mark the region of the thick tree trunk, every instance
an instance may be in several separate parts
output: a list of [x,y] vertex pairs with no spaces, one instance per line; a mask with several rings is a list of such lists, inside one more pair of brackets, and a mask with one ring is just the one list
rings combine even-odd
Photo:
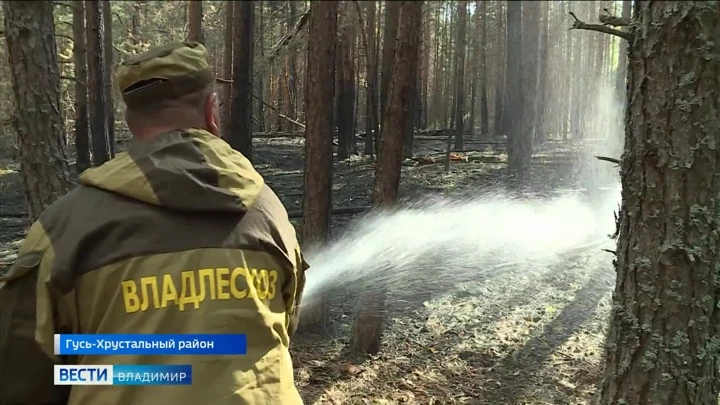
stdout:
[[[309,22],[306,92],[306,124],[303,205],[302,241],[307,246],[322,245],[328,237],[330,220],[332,180],[332,160],[334,77],[337,25],[338,2],[332,1],[312,1]],[[319,297],[305,312],[301,321],[301,328],[305,331],[325,335],[328,322],[328,301]]]
[[[234,3],[230,2],[225,2],[225,20],[223,30],[223,74],[224,78],[228,80],[232,79],[233,73],[233,39]],[[222,136],[227,140],[231,130],[230,124],[231,118],[231,102],[232,86],[228,84],[223,86],[222,95],[222,118],[221,122],[222,128]],[[261,124],[258,131],[265,131]],[[260,119],[262,123],[262,117]]]
[[522,70],[523,78],[524,112],[523,119],[522,134],[531,140],[535,139],[537,126],[535,110],[536,110],[538,75],[539,77],[539,49],[541,10],[541,2],[522,2],[522,64],[524,67]]
[[[387,99],[391,78],[391,72],[398,29],[399,8],[400,2],[396,1],[385,1],[385,16],[383,36],[382,59],[380,77],[381,75],[380,94],[380,120],[382,125],[385,121],[384,117],[387,106]],[[384,130],[381,125],[381,131]]]
[[[455,99],[455,114],[454,149],[458,151],[463,151],[464,118],[465,108],[464,104],[465,98],[465,67],[466,45],[467,17],[467,2],[463,0],[459,0],[457,9],[458,17],[458,26],[456,42],[457,62],[456,68]],[[448,159],[446,165],[450,164]]]
[[503,111],[506,98],[506,76],[507,78],[506,66],[507,40],[505,36],[506,15],[503,11],[503,5],[504,1],[496,1],[496,43],[494,44],[496,49],[496,65],[495,88],[495,100],[494,123],[493,130],[495,135],[507,135],[507,130],[505,127]]
[[187,8],[188,12],[188,32],[187,39],[190,41],[205,43],[205,41],[202,27],[203,13],[201,0],[188,0]]
[[5,38],[7,42],[13,91],[17,101],[15,122],[18,138],[19,158],[25,196],[27,200],[29,219],[34,222],[43,210],[70,189],[71,185],[67,160],[62,144],[64,126],[60,111],[60,78],[58,69],[52,6],[52,2],[18,1],[3,1],[2,6],[4,17]]
[[85,23],[84,1],[73,2],[73,52],[75,71],[74,96],[75,110],[75,127],[74,132],[75,138],[76,160],[76,170],[78,175],[91,166],[90,156],[87,80],[87,57]]
[[506,58],[507,77],[512,79],[507,82],[506,94],[503,120],[507,128],[508,144],[508,170],[516,185],[521,185],[530,168],[530,163],[532,147],[532,137],[524,128],[526,103],[523,68],[522,45],[521,2],[509,1],[507,5],[507,18],[508,32]]
[[479,85],[480,109],[479,119],[481,123],[480,126],[480,131],[481,135],[489,134],[489,127],[488,90],[488,70],[486,54],[488,41],[486,40],[487,36],[487,1],[481,0],[476,0],[476,7],[479,11],[480,16],[482,20],[481,25],[481,33],[479,37],[483,39],[479,48],[480,68]]
[[233,29],[234,33],[233,54],[233,81],[232,86],[230,127],[231,131],[228,135],[229,144],[235,149],[252,161],[252,82],[254,39],[254,2],[237,1],[233,3],[234,11]]
[[718,342],[720,338],[720,288],[718,272],[720,260],[720,128],[718,84],[720,73],[720,15],[717,1],[659,2],[637,2],[635,27],[630,45],[625,150],[621,164],[622,204],[618,224],[619,234],[616,265],[617,277],[611,324],[606,347],[607,366],[600,392],[600,405],[716,405],[720,391],[720,380]]
[[354,147],[355,115],[354,116],[355,83],[354,84],[355,70],[352,55],[351,45],[354,38],[351,34],[352,29],[349,21],[345,21],[343,26],[339,33],[339,39],[337,48],[337,75],[336,82],[338,86],[336,89],[337,99],[337,115],[336,113],[338,132],[338,152],[337,156],[338,160],[343,160],[348,158],[353,151]]
[[87,42],[88,48],[88,81],[89,103],[89,116],[92,145],[92,158],[94,166],[98,166],[110,159],[111,155],[108,121],[109,114],[107,110],[109,106],[108,99],[109,95],[106,91],[107,87],[105,83],[108,76],[105,71],[106,66],[105,37],[105,29],[103,15],[104,2],[89,0],[85,1]]
[[[397,201],[401,167],[404,133],[407,123],[411,116],[409,108],[412,88],[416,79],[413,73],[419,60],[419,47],[421,31],[422,1],[401,1],[399,5],[398,40],[392,74],[393,79],[390,87],[387,102],[388,107],[384,116],[383,131],[375,173],[373,193],[373,204],[377,206],[390,206]],[[380,347],[381,329],[384,316],[384,294],[381,286],[374,285],[363,292],[358,313],[353,326],[353,334],[350,345],[353,352],[360,353],[377,353]]]
[[112,23],[113,19],[112,10],[112,3],[108,0],[103,0],[102,14],[103,12],[104,35],[105,66],[104,70],[105,78],[103,83],[104,87],[104,91],[107,96],[106,117],[108,132],[108,141],[110,149],[110,158],[115,156],[115,143],[114,123],[115,115],[113,95],[113,87],[114,55],[113,36]]
[[377,80],[378,76],[377,49],[375,45],[376,41],[376,1],[365,2],[367,13],[367,20],[365,32],[364,45],[366,50],[367,78],[366,101],[366,132],[372,136],[365,136],[364,154],[370,156],[374,154],[376,141],[379,132],[378,129],[379,124],[377,98]]

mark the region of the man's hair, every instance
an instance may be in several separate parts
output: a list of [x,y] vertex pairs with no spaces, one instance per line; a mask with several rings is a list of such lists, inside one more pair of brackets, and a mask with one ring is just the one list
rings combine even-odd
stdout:
[[203,114],[207,97],[215,92],[215,85],[209,85],[201,90],[174,98],[164,99],[151,102],[135,107],[126,107],[126,111],[125,116],[128,127],[133,128],[141,127],[151,124],[161,124],[168,123],[173,120],[188,118],[188,114],[196,113]]

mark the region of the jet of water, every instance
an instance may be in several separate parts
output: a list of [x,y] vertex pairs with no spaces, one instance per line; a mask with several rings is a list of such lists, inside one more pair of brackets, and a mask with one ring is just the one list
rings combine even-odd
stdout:
[[441,290],[445,287],[479,279],[500,271],[520,262],[528,264],[523,271],[532,271],[582,247],[594,247],[599,250],[601,245],[612,243],[608,237],[614,230],[613,211],[617,209],[620,198],[620,186],[598,193],[590,201],[575,191],[551,198],[515,199],[498,193],[489,193],[471,200],[450,200],[420,201],[402,210],[372,213],[362,218],[344,235],[329,245],[307,253],[311,268],[307,274],[304,303],[308,303],[337,289],[374,288],[409,293],[421,290]]

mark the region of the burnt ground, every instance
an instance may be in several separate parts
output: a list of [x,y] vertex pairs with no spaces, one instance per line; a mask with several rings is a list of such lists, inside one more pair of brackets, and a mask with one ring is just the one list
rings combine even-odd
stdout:
[[[547,268],[534,268],[535,278],[520,271],[460,286],[453,291],[436,295],[413,306],[390,312],[386,320],[381,353],[362,359],[345,354],[352,324],[354,300],[345,298],[331,301],[331,329],[328,337],[300,335],[293,347],[297,384],[307,404],[553,404],[589,404],[601,371],[602,349],[613,281],[613,274],[610,254],[595,249],[571,253],[562,264]],[[476,141],[466,143],[468,161],[453,162],[449,172],[444,172],[442,163],[416,165],[409,161],[404,163],[400,194],[405,199],[431,194],[468,194],[489,188],[503,187],[506,168],[504,146],[495,139],[486,139],[487,144]],[[556,189],[592,188],[580,174],[597,163],[584,145],[548,140],[533,157],[533,173],[529,183],[531,193],[546,193]],[[302,140],[298,138],[271,138],[254,140],[256,166],[276,191],[291,212],[299,210],[302,196]],[[16,165],[0,162],[0,268],[12,260],[26,226],[21,214],[24,204]],[[354,156],[346,161],[336,164],[333,189],[333,207],[368,206],[373,176],[372,161]],[[416,156],[442,156],[444,140],[416,140]],[[333,216],[333,233],[341,231],[354,216]]]

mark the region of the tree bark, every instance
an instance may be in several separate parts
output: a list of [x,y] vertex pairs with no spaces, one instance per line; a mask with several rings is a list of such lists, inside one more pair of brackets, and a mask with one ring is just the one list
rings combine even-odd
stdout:
[[463,151],[464,118],[465,108],[464,104],[465,98],[465,67],[467,24],[467,2],[463,0],[459,0],[457,9],[458,17],[458,26],[456,42],[457,62],[456,79],[455,88],[456,92],[455,97],[455,121],[454,144],[454,149],[458,151]]
[[648,405],[652,404],[695,405],[717,405],[720,383],[718,342],[720,338],[720,287],[718,273],[720,254],[720,120],[718,114],[718,79],[720,75],[720,15],[717,1],[659,2],[636,2],[633,42],[629,43],[629,68],[626,116],[625,149],[621,165],[622,203],[619,217],[616,267],[617,275],[612,317],[606,348],[606,369],[600,392],[600,405]]
[[[223,75],[225,79],[231,79],[233,75],[233,32],[234,10],[233,2],[225,1],[225,20],[223,30],[224,37],[223,44]],[[222,128],[222,136],[227,140],[231,130],[230,124],[231,118],[231,114],[232,86],[227,84],[223,87],[222,98],[222,118],[221,122]],[[262,131],[265,129],[260,126],[259,130]]]
[[78,175],[91,166],[90,159],[89,126],[88,115],[87,70],[87,57],[85,23],[85,10],[83,1],[78,1],[73,3],[73,52],[75,71],[74,96],[75,110],[75,127],[74,132],[75,138],[76,160],[76,170]]
[[366,52],[367,76],[366,101],[366,132],[372,135],[365,138],[364,150],[364,154],[370,156],[374,154],[376,141],[379,131],[379,125],[377,99],[377,82],[378,76],[377,49],[375,45],[376,41],[376,1],[365,1],[367,13],[366,34],[364,39]]
[[45,208],[67,192],[71,187],[68,165],[62,142],[64,127],[60,111],[60,77],[58,69],[52,6],[52,2],[18,1],[3,1],[2,6],[4,17],[4,29],[8,50],[13,91],[17,101],[15,123],[18,136],[19,158],[24,191],[27,202],[29,219],[34,222]]
[[336,73],[338,77],[336,77],[337,88],[335,90],[337,97],[337,101],[336,105],[337,109],[336,117],[338,132],[338,149],[337,156],[338,160],[343,160],[348,158],[354,149],[355,116],[354,111],[355,89],[354,76],[355,78],[355,69],[352,57],[352,42],[355,39],[352,33],[351,23],[347,17],[343,22],[343,25],[339,31],[336,55],[337,68]]
[[106,69],[105,34],[105,28],[103,16],[103,10],[105,3],[100,1],[85,0],[87,42],[88,48],[88,81],[90,129],[92,144],[92,158],[94,166],[98,166],[109,160],[111,156],[108,121],[109,114],[107,110],[109,106],[106,82],[107,76]]
[[[383,36],[382,59],[380,77],[381,75],[380,94],[380,120],[382,125],[385,121],[384,117],[387,106],[387,97],[391,79],[393,59],[395,54],[394,50],[396,42],[398,29],[399,9],[400,2],[396,1],[385,1],[385,16]],[[384,130],[381,125],[381,131]]]
[[493,130],[496,135],[507,135],[507,130],[504,125],[504,117],[503,110],[506,97],[506,79],[507,75],[506,71],[507,67],[506,63],[507,43],[505,36],[506,16],[503,10],[503,5],[504,1],[496,1],[496,41],[495,45],[496,51],[495,99],[494,123]]
[[[381,141],[375,172],[375,178],[373,192],[373,204],[377,206],[391,206],[397,201],[401,167],[404,133],[407,123],[411,118],[409,107],[412,87],[417,80],[413,73],[419,60],[419,47],[421,31],[422,1],[402,1],[399,5],[398,40],[392,74],[393,79],[389,91]],[[381,286],[375,285],[363,292],[357,316],[353,326],[353,334],[350,345],[352,351],[358,353],[377,353],[380,347],[381,329],[384,316],[384,294]]]
[[[327,239],[329,232],[331,203],[332,177],[333,110],[335,74],[335,56],[337,32],[338,1],[312,1],[309,22],[309,32],[307,62],[305,159],[304,174],[302,240],[306,246],[322,245]],[[304,331],[320,334],[327,334],[328,314],[328,301],[322,298],[315,301],[312,307],[306,309],[300,326]]]
[[486,54],[488,41],[487,40],[487,1],[481,0],[476,0],[476,7],[479,11],[480,17],[482,19],[481,26],[481,32],[480,37],[483,41],[479,47],[480,61],[479,93],[480,99],[480,111],[479,118],[481,123],[480,128],[481,135],[489,134],[489,119],[488,98],[487,94],[488,90],[488,70]]
[[188,33],[187,40],[198,42],[205,44],[205,40],[202,25],[203,16],[202,1],[200,0],[188,0],[187,6],[188,14]]
[[524,92],[525,88],[524,83],[522,45],[521,3],[516,1],[507,1],[507,18],[508,32],[506,58],[507,77],[512,79],[507,81],[505,104],[503,116],[504,125],[507,129],[508,145],[508,170],[516,185],[521,185],[530,168],[530,162],[532,147],[532,137],[524,130],[523,125],[525,118],[526,100]]
[[108,0],[103,0],[103,4],[102,11],[103,15],[104,35],[105,66],[104,70],[105,78],[103,83],[104,87],[104,91],[107,96],[107,101],[106,112],[107,116],[108,140],[111,158],[115,156],[115,144],[114,121],[115,117],[114,113],[113,86],[114,56],[113,36],[112,23],[113,19],[112,14],[112,3]]
[[233,28],[234,32],[233,55],[233,81],[232,86],[230,127],[231,131],[228,135],[229,144],[235,149],[252,161],[252,80],[254,40],[254,2],[239,1],[233,3],[234,11],[234,17]]

